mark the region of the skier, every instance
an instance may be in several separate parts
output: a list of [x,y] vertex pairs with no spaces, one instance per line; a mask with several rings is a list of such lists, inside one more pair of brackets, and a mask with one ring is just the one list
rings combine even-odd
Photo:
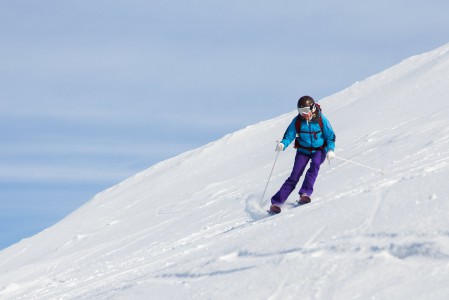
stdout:
[[310,166],[306,173],[303,183],[299,191],[300,198],[298,202],[300,204],[310,203],[314,185],[319,172],[320,166],[326,158],[329,160],[335,158],[334,150],[335,148],[335,134],[328,119],[324,116],[318,104],[316,104],[313,98],[309,96],[304,96],[299,99],[297,104],[298,114],[292,121],[288,127],[282,140],[276,146],[276,151],[284,151],[293,140],[295,140],[295,147],[297,150],[293,167],[291,174],[278,191],[271,199],[270,213],[281,213],[281,207],[295,188],[309,161],[311,161]]

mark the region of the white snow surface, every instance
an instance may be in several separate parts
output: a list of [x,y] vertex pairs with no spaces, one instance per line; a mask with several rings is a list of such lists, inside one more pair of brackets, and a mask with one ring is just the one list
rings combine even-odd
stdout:
[[449,299],[449,73],[449,43],[433,51],[407,59],[399,64],[320,101],[324,113],[330,119],[337,136],[336,155],[385,171],[385,175],[338,159],[323,164],[316,185],[312,203],[299,207],[293,205],[298,196],[296,190],[287,201],[281,214],[268,217],[266,212],[271,197],[290,174],[295,152],[291,147],[280,153],[261,209],[260,200],[275,158],[275,140],[281,138],[296,111],[248,127],[201,147],[160,163],[101,193],[57,224],[0,252],[0,299]]

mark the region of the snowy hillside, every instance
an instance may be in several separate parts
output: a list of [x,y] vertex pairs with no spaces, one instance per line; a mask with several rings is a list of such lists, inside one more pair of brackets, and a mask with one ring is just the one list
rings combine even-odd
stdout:
[[[275,158],[275,140],[281,138],[295,111],[230,134],[217,141],[158,164],[101,193],[62,221],[37,235],[0,252],[0,299],[449,299],[449,293],[449,107],[449,44],[431,52],[407,59],[398,65],[358,83],[341,92],[320,101],[323,110],[332,123],[337,135],[336,155],[384,170],[386,175],[335,159],[322,167],[311,204],[294,208],[292,204],[298,197],[295,190],[280,215],[266,217],[265,208],[257,207]],[[266,202],[289,175],[295,151],[290,147],[280,155],[268,188]],[[297,102],[292,98],[292,110]]]

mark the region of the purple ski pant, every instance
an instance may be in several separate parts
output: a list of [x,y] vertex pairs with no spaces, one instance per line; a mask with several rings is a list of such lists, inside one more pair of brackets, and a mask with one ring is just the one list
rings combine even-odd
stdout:
[[271,200],[272,204],[282,205],[284,203],[295,188],[307,165],[309,161],[311,161],[310,166],[306,173],[303,183],[299,191],[300,195],[304,193],[311,196],[313,192],[313,187],[319,172],[320,166],[324,161],[326,157],[326,152],[323,150],[317,151],[311,154],[305,154],[297,151],[293,168],[291,174],[281,187],[279,191],[273,196]]

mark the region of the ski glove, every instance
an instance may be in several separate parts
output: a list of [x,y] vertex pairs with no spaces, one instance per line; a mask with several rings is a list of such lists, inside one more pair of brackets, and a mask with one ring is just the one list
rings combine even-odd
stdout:
[[280,142],[279,142],[276,147],[275,151],[280,152],[278,151],[283,151],[284,147],[284,144]]
[[328,150],[326,157],[329,161],[334,158],[335,158],[336,155],[335,154],[331,149],[329,152]]

